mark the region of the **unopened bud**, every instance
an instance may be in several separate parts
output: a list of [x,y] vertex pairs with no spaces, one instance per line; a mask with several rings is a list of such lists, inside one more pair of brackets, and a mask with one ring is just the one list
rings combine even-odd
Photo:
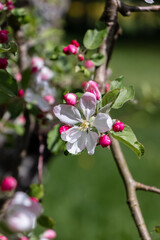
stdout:
[[77,52],[77,46],[76,48],[73,44],[69,44],[68,47],[68,52],[71,54],[75,55]]
[[77,100],[77,96],[75,94],[71,93],[68,93],[64,95],[64,99],[67,104],[70,105],[74,106],[76,104]]
[[28,240],[30,239],[24,236],[22,237],[21,237],[17,240]]
[[10,11],[15,8],[15,7],[12,1],[7,1],[6,4],[8,10]]
[[8,238],[3,235],[0,235],[0,240],[8,240]]
[[61,135],[61,133],[66,131],[71,128],[71,126],[65,125],[64,125],[59,128],[59,132]]
[[46,95],[44,98],[44,100],[48,102],[50,105],[54,104],[55,100],[55,98],[54,97],[50,95]]
[[105,85],[105,92],[109,92],[110,90],[110,85],[111,84],[107,83]]
[[123,122],[117,121],[119,122],[114,123],[112,127],[114,132],[120,132],[121,131],[122,132],[125,126]]
[[106,135],[102,135],[99,139],[99,143],[103,148],[108,147],[111,143],[111,139]]
[[24,94],[24,90],[23,89],[19,89],[18,92],[18,97],[22,98]]
[[63,53],[66,53],[64,54],[69,55],[68,46],[67,46],[63,48]]
[[81,61],[85,60],[84,59],[84,56],[81,54],[78,55],[78,60]]
[[1,191],[10,191],[14,190],[17,186],[17,181],[14,177],[10,176],[5,177],[2,181],[1,186]]
[[6,58],[0,58],[0,69],[6,69],[7,65],[8,67],[8,62]]
[[1,30],[0,33],[0,43],[4,43],[8,40],[8,36],[7,35],[9,32],[5,30]]
[[75,40],[73,40],[72,39],[71,44],[78,48],[79,47],[79,43]]
[[94,63],[90,60],[86,60],[84,66],[88,69],[90,69],[94,67]]
[[36,202],[36,203],[39,202],[37,198],[33,197],[30,197],[31,201]]
[[55,230],[49,229],[45,231],[42,236],[44,236],[42,237],[50,240],[56,238],[56,232],[54,231]]

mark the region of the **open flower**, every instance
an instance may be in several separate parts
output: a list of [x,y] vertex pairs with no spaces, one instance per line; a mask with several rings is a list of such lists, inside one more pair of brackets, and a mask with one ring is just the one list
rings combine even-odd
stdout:
[[94,153],[98,138],[99,138],[99,133],[103,133],[109,131],[112,127],[112,119],[108,114],[104,113],[98,113],[95,117],[96,110],[96,106],[97,102],[96,97],[93,93],[88,92],[84,93],[79,102],[79,107],[82,113],[75,107],[67,104],[62,104],[55,106],[53,111],[56,117],[62,122],[72,127],[66,131],[61,133],[61,139],[67,142],[66,146],[68,151],[73,154],[77,154],[87,148],[88,154],[92,155]]

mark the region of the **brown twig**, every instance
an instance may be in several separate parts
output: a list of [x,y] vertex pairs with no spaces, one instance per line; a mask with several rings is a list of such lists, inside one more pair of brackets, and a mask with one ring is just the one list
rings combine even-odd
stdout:
[[[140,236],[142,240],[152,240],[148,231],[144,220],[142,214],[136,194],[136,190],[142,190],[149,191],[160,194],[160,189],[152,186],[148,186],[141,183],[135,181],[131,174],[124,156],[121,149],[118,141],[111,136],[111,149],[113,157],[115,161],[120,174],[123,180],[126,191],[127,201],[129,207]],[[106,51],[106,62],[102,65],[96,69],[95,76],[95,81],[100,85],[101,89],[104,88],[105,78],[105,74],[112,54],[115,41],[118,36],[118,29],[119,29],[117,21],[118,21],[117,16],[119,10],[122,14],[126,16],[130,15],[130,12],[137,11],[156,11],[160,10],[160,6],[144,7],[129,6],[117,0],[106,0],[105,10],[101,18],[101,20],[105,22],[108,29],[108,33],[107,37],[103,42],[99,50],[99,52],[104,54],[104,51]]]

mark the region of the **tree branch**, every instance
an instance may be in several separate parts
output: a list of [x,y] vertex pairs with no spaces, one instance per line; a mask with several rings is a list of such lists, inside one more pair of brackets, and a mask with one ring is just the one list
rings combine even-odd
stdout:
[[144,6],[131,6],[126,4],[121,1],[119,1],[118,4],[118,10],[123,16],[127,16],[131,15],[132,12],[151,12],[151,11],[153,12],[160,11],[160,5]]
[[[118,0],[106,0],[105,10],[104,11],[101,18],[101,21],[105,22],[108,30],[108,34],[106,39],[102,43],[99,49],[99,53],[106,54],[106,62],[102,65],[97,68],[95,74],[95,80],[99,85],[103,94],[105,84],[106,70],[110,61],[114,46],[114,44],[118,36],[119,30],[118,19],[118,11],[125,16],[129,16],[131,12],[140,11],[156,11],[160,10],[160,6],[141,7],[135,6],[130,6],[125,4]],[[142,240],[151,240],[150,236],[143,218],[142,214],[136,194],[136,190],[142,190],[154,192],[160,194],[160,189],[150,186],[145,185],[134,180],[131,174],[126,161],[122,152],[118,141],[111,136],[111,150],[120,174],[123,180],[126,191],[127,201],[129,207],[140,236]]]

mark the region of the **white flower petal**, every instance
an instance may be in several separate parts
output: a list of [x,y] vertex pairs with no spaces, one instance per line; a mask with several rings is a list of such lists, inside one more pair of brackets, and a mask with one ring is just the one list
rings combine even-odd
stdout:
[[72,143],[74,143],[81,135],[82,131],[80,131],[78,126],[75,126],[71,128],[66,131],[61,133],[61,136],[62,140]]
[[86,132],[82,132],[81,137],[79,137],[77,141],[73,143],[68,142],[66,146],[67,149],[69,153],[73,154],[75,155],[84,150],[84,149],[86,145],[86,140],[87,134]]
[[94,125],[99,132],[104,132],[108,131],[112,128],[113,122],[111,118],[108,114],[104,113],[98,113],[96,117],[93,125]]
[[68,125],[74,125],[81,121],[81,117],[80,113],[77,108],[76,108],[73,106],[65,104],[61,104],[59,105],[58,105],[53,108],[53,112],[58,119],[62,122]]
[[95,113],[96,107],[96,101],[97,103],[96,97],[93,93],[87,92],[81,97],[81,98],[79,102],[79,106],[82,111],[84,116],[85,116],[87,120]]
[[86,148],[87,146],[88,154],[93,155],[95,150],[95,148],[97,144],[98,136],[98,134],[92,131],[89,131],[87,135]]
[[41,111],[46,112],[50,110],[50,106],[49,103],[44,100],[41,96],[37,95],[36,98],[37,102],[37,106],[39,107]]

